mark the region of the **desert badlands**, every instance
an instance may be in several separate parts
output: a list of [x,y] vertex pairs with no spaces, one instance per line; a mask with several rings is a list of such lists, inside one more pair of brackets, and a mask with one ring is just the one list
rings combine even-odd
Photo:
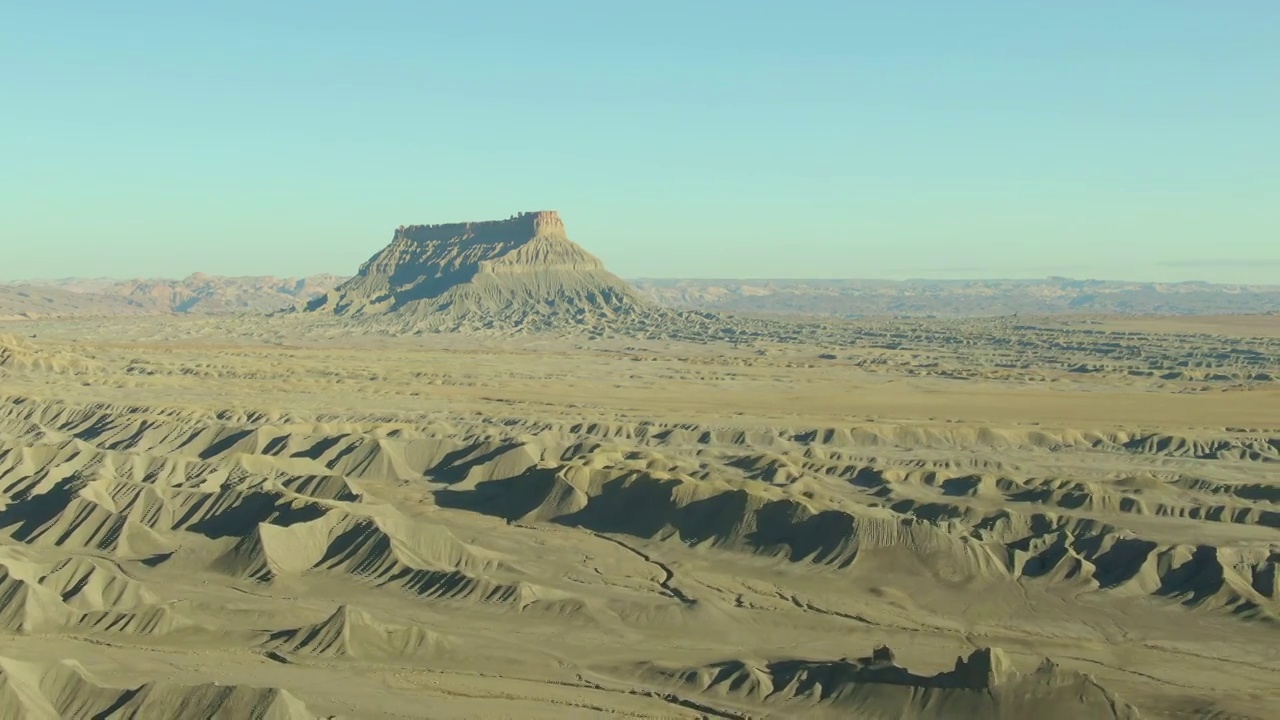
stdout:
[[[664,305],[615,276],[570,237],[556,212],[528,212],[500,221],[404,227],[349,279],[277,284],[228,300],[202,279],[198,291],[134,286],[113,301],[68,287],[0,292],[0,717],[7,718],[993,718],[997,719],[1280,718],[1280,315],[1183,316],[1064,315],[935,319],[742,316]],[[155,309],[141,296],[225,310],[197,315]]]

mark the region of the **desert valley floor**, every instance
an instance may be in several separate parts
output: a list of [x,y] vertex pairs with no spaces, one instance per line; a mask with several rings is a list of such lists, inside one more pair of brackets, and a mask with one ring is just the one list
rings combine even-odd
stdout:
[[765,717],[1280,718],[1280,316],[1164,319],[1081,317],[811,323],[708,334],[714,341],[639,335],[363,334],[334,318],[284,317],[153,317],[12,321],[0,326],[0,715],[7,717],[183,717],[181,708],[213,708],[227,718],[761,718]]

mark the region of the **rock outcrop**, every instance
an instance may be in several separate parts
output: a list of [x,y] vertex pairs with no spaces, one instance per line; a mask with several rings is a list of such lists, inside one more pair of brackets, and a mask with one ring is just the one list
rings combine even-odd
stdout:
[[407,322],[422,328],[457,329],[468,327],[560,328],[569,325],[588,325],[604,320],[631,315],[649,305],[626,283],[605,269],[602,262],[569,239],[558,213],[551,211],[522,213],[502,221],[403,226],[397,229],[392,243],[365,263],[354,278],[307,304],[306,311],[352,317],[383,317]]
[[1115,720],[1139,720],[1139,711],[1088,675],[1064,669],[1046,658],[1033,673],[1019,673],[1000,649],[986,648],[977,649],[968,657],[957,658],[954,670],[933,675],[920,675],[896,664],[889,648],[879,648],[871,657],[831,661],[785,660],[763,663],[734,660],[693,668],[665,669],[654,666],[643,667],[641,676],[680,691],[691,691],[721,701],[747,701],[810,717],[854,717],[872,720],[965,718],[1067,720],[1093,718]]

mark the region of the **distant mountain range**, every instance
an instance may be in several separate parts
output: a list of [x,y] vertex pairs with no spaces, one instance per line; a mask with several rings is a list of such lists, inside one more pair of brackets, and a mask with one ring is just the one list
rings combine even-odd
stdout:
[[816,315],[847,318],[875,316],[915,316],[964,317],[1009,315],[1098,314],[1177,315],[1260,314],[1280,311],[1280,285],[1232,285],[1197,282],[1167,283],[1085,280],[1053,277],[1028,280],[794,280],[644,279],[631,283],[642,293],[666,305],[709,311],[760,314]]
[[[801,280],[643,279],[630,282],[638,296],[673,308],[762,315],[805,315],[844,318],[887,316],[945,317],[1076,314],[1192,315],[1280,313],[1280,285],[1235,285],[1198,282],[1169,283],[1081,280],[1056,277],[1036,280]],[[138,314],[196,314],[264,313],[314,303],[333,302],[347,277],[323,274],[300,278],[212,276],[198,273],[182,279],[55,279],[0,283],[0,318],[111,316]]]
[[330,290],[345,279],[334,275],[317,275],[301,278],[255,277],[223,277],[197,273],[182,279],[69,279],[37,280],[0,284],[0,316],[47,317],[170,313],[197,314],[266,313],[309,300]]

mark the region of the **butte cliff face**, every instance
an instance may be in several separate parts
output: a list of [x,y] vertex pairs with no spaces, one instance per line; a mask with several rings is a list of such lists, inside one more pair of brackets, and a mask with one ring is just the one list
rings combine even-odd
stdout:
[[551,211],[521,213],[507,220],[399,227],[390,245],[366,262],[355,277],[306,305],[307,311],[357,317],[385,316],[422,325],[447,326],[543,326],[582,325],[631,315],[648,305],[629,285],[605,269],[602,262],[569,239],[558,213]]

